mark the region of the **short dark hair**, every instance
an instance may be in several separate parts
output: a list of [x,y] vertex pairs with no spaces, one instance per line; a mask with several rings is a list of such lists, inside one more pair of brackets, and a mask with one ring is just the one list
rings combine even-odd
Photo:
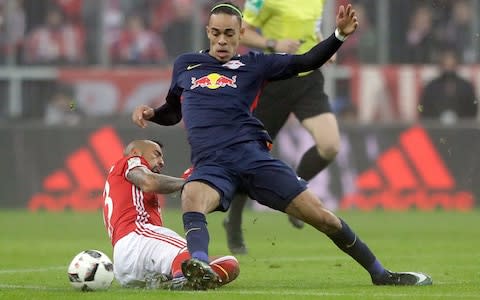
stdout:
[[158,145],[159,145],[159,146],[162,150],[164,146],[160,141],[157,140],[154,140],[152,139],[151,141]]
[[210,15],[223,13],[224,14],[236,16],[238,17],[240,24],[242,21],[243,15],[241,9],[235,4],[229,1],[221,1],[223,2],[216,3],[212,8],[210,11]]

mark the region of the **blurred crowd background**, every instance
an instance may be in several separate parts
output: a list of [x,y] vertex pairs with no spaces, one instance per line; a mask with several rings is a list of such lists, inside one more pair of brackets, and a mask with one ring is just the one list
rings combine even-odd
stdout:
[[[75,124],[83,118],[104,118],[128,115],[131,108],[140,101],[159,105],[168,88],[170,66],[176,56],[182,53],[206,48],[208,44],[204,32],[209,10],[214,1],[204,0],[0,0],[0,119],[4,122],[32,120],[42,120],[50,124]],[[327,92],[330,96],[333,107],[340,119],[355,122],[411,122],[424,118],[447,123],[466,121],[478,122],[478,97],[480,89],[480,0],[352,0],[361,24],[356,34],[348,39],[339,52],[336,63],[324,67]],[[448,51],[452,58],[448,72],[458,74],[466,87],[452,87],[453,81],[445,81],[447,91],[439,95],[451,94],[450,99],[437,101],[446,108],[431,112],[425,89],[429,82],[441,77],[444,70],[443,54]],[[322,27],[326,36],[334,30],[336,6],[348,2],[343,0],[328,0]],[[459,91],[469,88],[473,91],[473,97]],[[244,1],[233,1],[242,7]],[[242,47],[241,52],[250,50]]]
[[[122,152],[122,143],[134,138],[158,136],[169,147],[166,174],[179,175],[189,166],[189,149],[181,123],[173,128],[154,126],[142,131],[129,120],[132,110],[141,103],[155,107],[163,104],[170,84],[172,63],[178,54],[208,48],[205,29],[210,9],[216,0],[0,0],[0,145],[4,174],[0,174],[0,207],[28,207],[32,210],[45,209],[58,211],[67,207],[77,210],[97,209],[103,206],[104,173]],[[412,207],[431,210],[434,205],[447,209],[470,210],[480,198],[479,182],[480,120],[478,106],[480,91],[480,0],[327,0],[321,25],[325,37],[334,31],[336,11],[339,5],[352,1],[360,21],[359,29],[339,49],[336,62],[324,64],[325,88],[341,127],[341,150],[334,163],[311,182],[311,186],[330,209],[354,207],[370,210],[376,205],[389,209]],[[295,168],[302,154],[313,145],[311,137],[292,117],[279,134],[273,151]],[[413,159],[407,149],[413,149],[420,159]],[[232,0],[242,7],[244,1]],[[241,46],[242,53],[251,50]]]

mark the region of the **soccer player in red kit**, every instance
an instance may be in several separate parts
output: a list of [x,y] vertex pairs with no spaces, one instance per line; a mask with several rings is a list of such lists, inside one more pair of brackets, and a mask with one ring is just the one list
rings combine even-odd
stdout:
[[[190,258],[185,239],[173,231],[163,226],[161,212],[156,194],[169,194],[180,190],[184,183],[184,179],[159,174],[164,165],[162,146],[159,142],[148,140],[135,140],[125,148],[123,157],[111,168],[106,181],[104,193],[104,222],[114,249],[114,271],[116,279],[125,287],[138,287],[176,289],[202,289],[203,287],[195,285],[185,279],[181,269],[182,262]],[[210,265],[222,279],[223,284],[230,282],[238,276],[239,269],[237,260],[232,256],[225,256],[212,260]]]

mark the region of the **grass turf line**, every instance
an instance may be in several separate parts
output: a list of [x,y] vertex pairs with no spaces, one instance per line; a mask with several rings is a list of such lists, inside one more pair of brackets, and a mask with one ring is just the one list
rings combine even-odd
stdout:
[[[87,249],[100,249],[112,257],[112,250],[104,228],[100,213],[30,213],[23,211],[1,211],[0,219],[0,299],[128,299],[158,299],[164,297],[171,299],[267,299],[316,299],[480,299],[480,260],[478,230],[479,210],[471,213],[436,212],[424,213],[418,212],[398,213],[376,212],[338,212],[342,216],[377,255],[386,267],[398,271],[423,271],[433,276],[434,283],[433,287],[378,287],[371,285],[368,274],[351,259],[341,252],[325,237],[311,228],[300,230],[292,228],[285,217],[278,213],[259,213],[246,211],[244,228],[249,254],[239,257],[242,272],[236,282],[215,291],[201,292],[181,292],[128,290],[120,288],[116,283],[106,292],[82,293],[71,289],[66,274],[67,265],[77,252]],[[209,228],[211,237],[210,254],[216,255],[228,254],[221,221],[226,214],[214,213],[208,216]],[[179,211],[171,210],[165,214],[166,224],[178,232],[182,232],[181,215]]]

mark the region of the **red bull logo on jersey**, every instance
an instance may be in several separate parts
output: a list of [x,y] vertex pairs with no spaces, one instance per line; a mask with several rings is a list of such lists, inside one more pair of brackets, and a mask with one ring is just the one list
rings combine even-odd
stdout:
[[211,73],[207,75],[199,78],[192,77],[191,80],[192,85],[191,86],[191,90],[192,90],[198,87],[213,89],[217,89],[223,87],[221,88],[228,86],[233,88],[237,88],[236,81],[236,76],[232,76],[232,78],[227,77],[227,76],[216,73]]

